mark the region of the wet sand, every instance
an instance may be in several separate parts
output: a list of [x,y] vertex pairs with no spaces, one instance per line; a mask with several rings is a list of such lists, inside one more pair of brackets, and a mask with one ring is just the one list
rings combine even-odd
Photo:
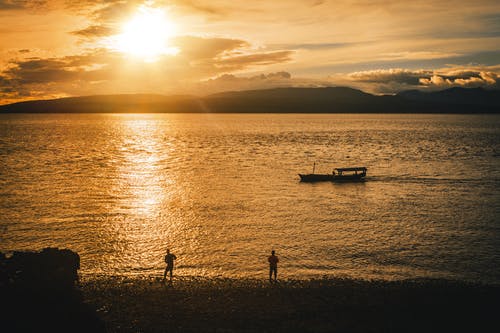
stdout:
[[84,301],[97,311],[106,324],[107,332],[363,332],[475,332],[500,329],[500,320],[497,315],[500,308],[500,286],[476,284],[443,280],[365,281],[346,279],[326,279],[302,281],[288,280],[271,285],[267,280],[233,279],[216,279],[176,277],[172,285],[162,284],[159,278],[146,278],[94,277],[90,279],[82,279],[80,286],[84,296]]

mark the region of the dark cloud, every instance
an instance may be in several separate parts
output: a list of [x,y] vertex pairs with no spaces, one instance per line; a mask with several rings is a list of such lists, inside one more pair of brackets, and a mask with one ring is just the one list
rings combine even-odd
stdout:
[[431,57],[428,59],[417,59],[403,56],[399,59],[351,62],[341,62],[334,64],[328,64],[320,63],[316,65],[315,64],[302,68],[302,72],[306,72],[310,75],[324,75],[324,73],[351,73],[354,71],[364,71],[368,72],[374,69],[378,69],[389,70],[395,68],[404,68],[408,69],[423,68],[438,68],[455,67],[494,66],[500,64],[500,51],[485,51],[459,55],[440,55],[438,52],[435,57]]
[[62,9],[87,18],[93,21],[94,25],[104,25],[117,23],[130,16],[136,11],[139,6],[149,2],[146,0],[62,0],[55,3],[51,3],[51,8],[56,9]]
[[[189,36],[172,39],[172,44],[180,49],[180,53],[176,56],[177,64],[183,63],[183,70],[188,71],[191,76],[197,76],[201,78],[218,75],[222,72],[228,73],[232,71],[241,70],[249,67],[270,65],[289,61],[293,52],[289,51],[261,52],[256,52],[251,49],[251,45],[245,41],[237,39],[215,38],[204,38]],[[172,67],[172,63],[168,66]]]
[[94,82],[106,82],[114,77],[116,70],[115,65],[119,59],[118,55],[101,50],[95,50],[86,54],[74,56],[68,56],[56,58],[30,58],[22,60],[11,61],[8,68],[0,74],[0,102],[7,103],[28,99],[37,99],[54,98],[77,94],[91,94],[100,93],[99,87],[94,87]]
[[289,72],[283,71],[271,73],[256,75],[247,77],[241,76],[236,76],[232,74],[224,74],[211,79],[200,82],[197,86],[197,94],[201,91],[205,92],[205,94],[209,94],[227,91],[250,90],[275,88],[284,87],[305,87],[312,88],[333,86],[331,81],[319,79],[301,78],[294,78]]
[[95,38],[107,36],[108,36],[113,34],[117,32],[113,29],[107,26],[103,25],[93,25],[81,30],[73,31],[70,33],[72,34],[86,38],[90,39]]
[[108,1],[103,5],[99,6],[91,12],[91,16],[98,22],[103,23],[111,23],[119,21],[133,14],[137,9],[139,5],[146,1]]
[[10,79],[4,76],[0,76],[0,89],[3,91],[9,90],[9,89],[13,88],[14,84],[13,80]]
[[219,6],[207,3],[207,1],[185,0],[157,0],[152,3],[146,0],[110,0],[106,1],[100,0],[65,0],[65,7],[70,10],[87,12],[86,15],[92,18],[97,22],[103,23],[116,22],[125,17],[131,15],[141,4],[148,4],[157,7],[173,7],[180,13],[190,14],[197,13],[210,17],[218,17],[225,16],[232,12],[235,8],[231,9],[232,3],[227,3]]
[[[172,72],[186,72],[195,75],[210,75],[217,74],[222,69],[241,69],[249,66],[273,64],[289,60],[290,52],[285,51],[239,55],[238,49],[250,45],[246,42],[241,40],[218,38],[181,37],[175,40],[181,48],[181,53],[175,57],[165,57],[156,64],[158,71],[166,70]],[[53,58],[29,58],[10,62],[9,68],[0,73],[4,79],[4,87],[7,79],[26,85],[35,84],[61,82],[68,82],[78,80],[98,80],[113,79],[113,72],[109,68],[117,68],[126,61],[123,55],[103,49],[97,49],[86,54]]]
[[326,1],[327,0],[310,0],[308,1],[311,7],[314,7],[323,5]]
[[273,73],[256,75],[257,76],[245,77],[238,77],[234,75],[230,74],[224,74],[214,79],[211,79],[205,82],[231,82],[229,83],[238,82],[260,82],[265,81],[269,82],[272,81],[276,81],[291,80],[291,74],[282,70],[281,72],[277,72]]
[[285,51],[265,52],[234,56],[223,58],[217,61],[216,66],[222,68],[234,70],[244,68],[249,66],[253,66],[260,65],[258,66],[287,62],[291,60],[291,56],[293,53],[293,51]]
[[5,80],[0,83],[4,86],[42,84],[68,82],[78,80],[95,80],[102,79],[103,67],[96,67],[97,64],[107,64],[112,60],[111,55],[103,53],[101,50],[96,52],[78,56],[69,56],[58,58],[49,58],[45,59],[37,58],[33,58],[12,62],[10,68],[4,71],[2,76]]
[[44,7],[47,3],[47,1],[43,0],[0,0],[0,10],[13,10],[30,9],[34,9]]
[[263,74],[259,76],[262,79],[291,79],[291,74],[287,72],[283,71],[280,72],[272,73],[271,73],[267,75],[267,76]]
[[296,44],[272,44],[268,45],[269,48],[286,49],[291,49],[296,50],[300,49],[309,50],[324,50],[335,49],[344,47],[351,46],[354,44],[352,43],[298,43]]
[[249,43],[243,40],[223,38],[205,38],[190,36],[183,36],[172,39],[172,44],[180,48],[182,56],[195,60],[206,59],[211,59],[224,53],[234,52],[235,50],[249,46]]
[[73,78],[77,72],[67,70],[67,64],[63,61],[51,59],[32,59],[30,60],[17,62],[13,67],[3,73],[23,84],[42,83],[63,81],[67,81]]
[[349,81],[355,83],[359,83],[366,88],[369,83],[371,86],[369,90],[380,93],[393,93],[407,89],[424,89],[436,90],[454,87],[475,87],[496,88],[500,88],[500,74],[497,68],[485,68],[481,69],[471,68],[462,68],[460,69],[425,70],[391,69],[373,70],[351,73],[347,75]]
[[[219,75],[248,68],[282,63],[290,60],[293,51],[253,52],[250,44],[244,40],[223,38],[206,38],[186,36],[172,39],[172,46],[179,47],[180,51],[176,56],[162,56],[153,64],[148,64],[138,60],[132,60],[126,55],[106,49],[95,49],[79,55],[45,58],[35,57],[12,60],[6,68],[0,73],[1,100],[20,98],[20,92],[51,96],[60,96],[102,93],[106,91],[119,92],[132,92],[137,91],[161,93],[175,85],[181,86]],[[261,86],[280,86],[290,81],[290,73],[278,72],[253,77],[245,82],[240,81],[241,85],[251,88]],[[95,35],[101,33],[95,29],[88,29],[84,34]],[[225,77],[217,82],[230,82],[229,77]],[[12,92],[18,91],[17,96]]]
[[230,10],[227,5],[223,7],[221,6],[218,7],[204,3],[200,3],[200,1],[186,0],[182,0],[180,1],[169,1],[169,5],[174,5],[185,10],[192,12],[196,12],[210,16],[224,16],[229,14]]
[[364,82],[369,83],[396,83],[412,85],[418,85],[420,81],[419,80],[423,77],[429,78],[432,74],[432,71],[426,71],[422,70],[418,71],[403,69],[389,69],[387,70],[375,70],[356,72],[348,74],[349,79],[356,81]]
[[496,88],[500,88],[500,75],[497,73],[489,71],[480,71],[478,72],[468,71],[446,74],[435,74],[428,78],[421,78],[420,83],[421,85],[436,89],[440,89],[452,87],[464,87],[471,88],[475,87]]
[[9,78],[5,76],[0,76],[0,100],[9,101],[14,101],[25,98],[30,96],[30,89],[24,86],[17,80]]
[[292,78],[290,73],[284,71],[272,73],[257,75],[249,77],[240,77],[230,74],[224,74],[212,79],[204,81],[199,84],[200,89],[208,93],[212,93],[233,90],[244,90],[259,89],[281,87],[292,86],[293,84]]

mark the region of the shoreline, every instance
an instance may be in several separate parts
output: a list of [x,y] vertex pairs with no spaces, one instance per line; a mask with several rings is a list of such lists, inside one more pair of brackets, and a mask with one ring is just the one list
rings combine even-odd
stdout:
[[[443,277],[424,277],[402,278],[387,279],[381,278],[358,278],[345,275],[334,275],[333,274],[314,277],[296,278],[286,277],[278,280],[277,286],[308,286],[317,284],[324,285],[333,285],[337,283],[343,284],[348,281],[353,283],[366,284],[374,284],[378,285],[383,284],[414,284],[427,285],[442,284],[460,286],[495,288],[500,288],[500,282],[490,282],[486,280],[458,279]],[[79,274],[79,286],[114,284],[118,285],[123,284],[134,284],[138,286],[145,284],[163,283],[161,274],[149,275],[151,274],[139,274],[135,275],[119,274],[88,273],[84,274]],[[262,278],[248,277],[204,276],[200,275],[174,275],[173,280],[173,285],[182,286],[193,285],[197,284],[206,285],[221,283],[233,286],[237,285],[246,286],[257,286],[264,287],[272,285],[267,278],[265,273]]]
[[390,331],[421,332],[465,332],[486,330],[499,325],[496,313],[500,307],[500,285],[436,279],[424,279],[393,281],[373,280],[369,281],[340,278],[301,280],[284,280],[272,285],[265,279],[243,279],[188,277],[174,277],[172,285],[161,283],[161,278],[126,278],[115,276],[95,279],[82,279],[80,286],[85,303],[94,309],[106,325],[108,332],[189,332],[210,331],[233,332],[347,332],[385,332]]

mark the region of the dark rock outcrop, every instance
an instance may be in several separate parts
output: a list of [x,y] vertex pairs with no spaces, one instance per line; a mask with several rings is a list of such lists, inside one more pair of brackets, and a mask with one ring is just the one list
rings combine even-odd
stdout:
[[70,250],[60,250],[56,248],[47,248],[39,252],[15,252],[9,257],[2,253],[0,255],[0,291],[2,295],[1,304],[3,311],[0,321],[0,328],[6,332],[104,332],[105,328],[103,323],[96,315],[83,301],[82,295],[77,286],[80,261],[78,254]]

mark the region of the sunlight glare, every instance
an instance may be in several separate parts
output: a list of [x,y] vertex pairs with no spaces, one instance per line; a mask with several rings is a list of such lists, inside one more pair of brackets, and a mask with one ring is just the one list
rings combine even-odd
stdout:
[[167,17],[164,9],[150,7],[143,5],[138,10],[135,16],[134,16],[122,26],[121,33],[113,38],[112,43],[113,48],[119,51],[142,59],[149,62],[157,60],[160,55],[175,55],[179,52],[178,48],[169,45],[169,39],[175,34],[175,24]]

